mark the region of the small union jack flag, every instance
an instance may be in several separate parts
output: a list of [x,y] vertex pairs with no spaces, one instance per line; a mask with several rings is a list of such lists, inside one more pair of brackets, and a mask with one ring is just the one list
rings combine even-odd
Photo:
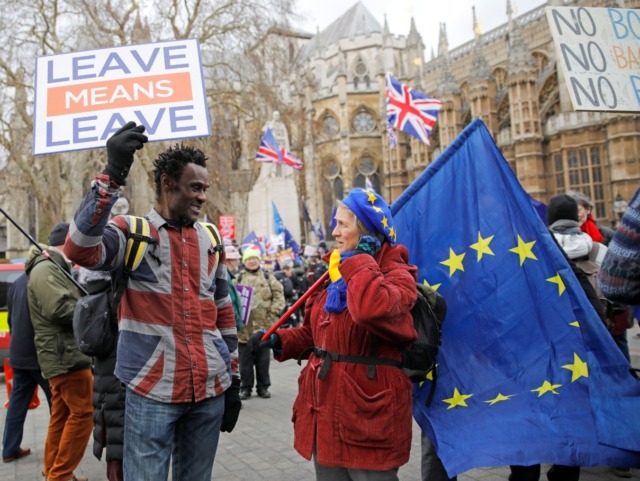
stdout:
[[386,75],[387,120],[389,125],[417,138],[429,145],[429,136],[442,106],[442,102],[414,90],[400,82],[389,74]]
[[395,148],[397,145],[397,137],[394,130],[392,126],[387,122],[386,126],[388,135],[389,144],[390,148]]
[[256,161],[261,162],[269,162],[278,163],[280,154],[279,151],[279,147],[277,141],[275,137],[269,128],[267,128],[259,146],[256,157]]
[[302,161],[301,161],[283,148],[280,148],[276,139],[271,130],[267,128],[259,146],[256,156],[256,161],[261,162],[268,162],[277,164],[282,163],[291,167],[301,170],[303,165]]
[[300,160],[284,149],[280,149],[279,162],[294,168],[298,170],[302,170],[303,164]]

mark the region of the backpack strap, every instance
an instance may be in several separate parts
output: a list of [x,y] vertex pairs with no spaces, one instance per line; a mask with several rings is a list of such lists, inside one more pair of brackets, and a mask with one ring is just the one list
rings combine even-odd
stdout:
[[125,274],[127,275],[134,271],[140,264],[145,254],[149,244],[156,244],[157,240],[151,237],[151,229],[148,220],[142,217],[132,216],[125,216],[129,218],[130,233],[128,238],[124,260]]
[[217,227],[213,223],[203,222],[199,222],[205,229],[211,241],[212,246],[209,251],[210,254],[214,254],[216,257],[216,265],[220,260],[221,253],[224,249],[219,231]]
[[138,268],[150,244],[156,245],[158,241],[151,236],[151,230],[149,222],[146,218],[130,215],[126,215],[129,226],[129,234],[127,240],[122,272],[119,278],[114,280],[114,298],[113,309],[117,309],[119,303],[126,288],[130,276],[133,271]]

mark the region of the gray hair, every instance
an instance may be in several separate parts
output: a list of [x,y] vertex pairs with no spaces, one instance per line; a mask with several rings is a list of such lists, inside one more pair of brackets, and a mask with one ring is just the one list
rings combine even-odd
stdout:
[[367,234],[365,233],[372,234],[369,231],[355,214],[344,202],[339,200],[335,202],[337,208],[342,208],[351,213],[354,219],[354,224],[360,234]]
[[566,194],[574,198],[578,204],[587,209],[591,209],[593,206],[591,201],[589,197],[586,195],[578,191],[574,190],[569,190]]

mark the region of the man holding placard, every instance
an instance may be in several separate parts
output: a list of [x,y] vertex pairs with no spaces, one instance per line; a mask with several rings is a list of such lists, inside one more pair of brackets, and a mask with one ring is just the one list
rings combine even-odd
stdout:
[[[198,221],[209,184],[204,152],[179,144],[160,153],[154,164],[156,204],[147,216],[151,230],[146,235],[150,244],[139,266],[130,276],[118,310],[119,328],[116,375],[126,387],[126,399],[123,468],[125,481],[167,480],[171,460],[173,481],[210,481],[220,431],[230,432],[234,427],[240,411],[236,324],[228,288],[223,246],[213,240]],[[134,217],[117,216],[108,222],[110,212],[126,179],[136,151],[142,148],[147,139],[144,126],[129,121],[107,141],[108,166],[93,180],[91,189],[76,212],[65,247],[68,257],[82,266],[120,274]]]

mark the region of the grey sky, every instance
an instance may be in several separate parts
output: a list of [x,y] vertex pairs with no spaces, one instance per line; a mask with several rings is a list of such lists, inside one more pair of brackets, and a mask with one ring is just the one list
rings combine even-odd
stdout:
[[[426,48],[425,57],[429,60],[432,47],[437,54],[439,23],[446,22],[450,49],[473,39],[472,5],[476,7],[476,14],[483,32],[491,30],[507,21],[506,8],[507,0],[362,0],[363,4],[383,24],[385,12],[391,32],[396,35],[408,35],[412,15]],[[323,29],[355,4],[358,0],[297,0],[298,11],[309,19],[299,26],[310,32],[316,32],[316,25]],[[544,0],[511,0],[511,4],[517,15],[525,13],[544,3]]]

